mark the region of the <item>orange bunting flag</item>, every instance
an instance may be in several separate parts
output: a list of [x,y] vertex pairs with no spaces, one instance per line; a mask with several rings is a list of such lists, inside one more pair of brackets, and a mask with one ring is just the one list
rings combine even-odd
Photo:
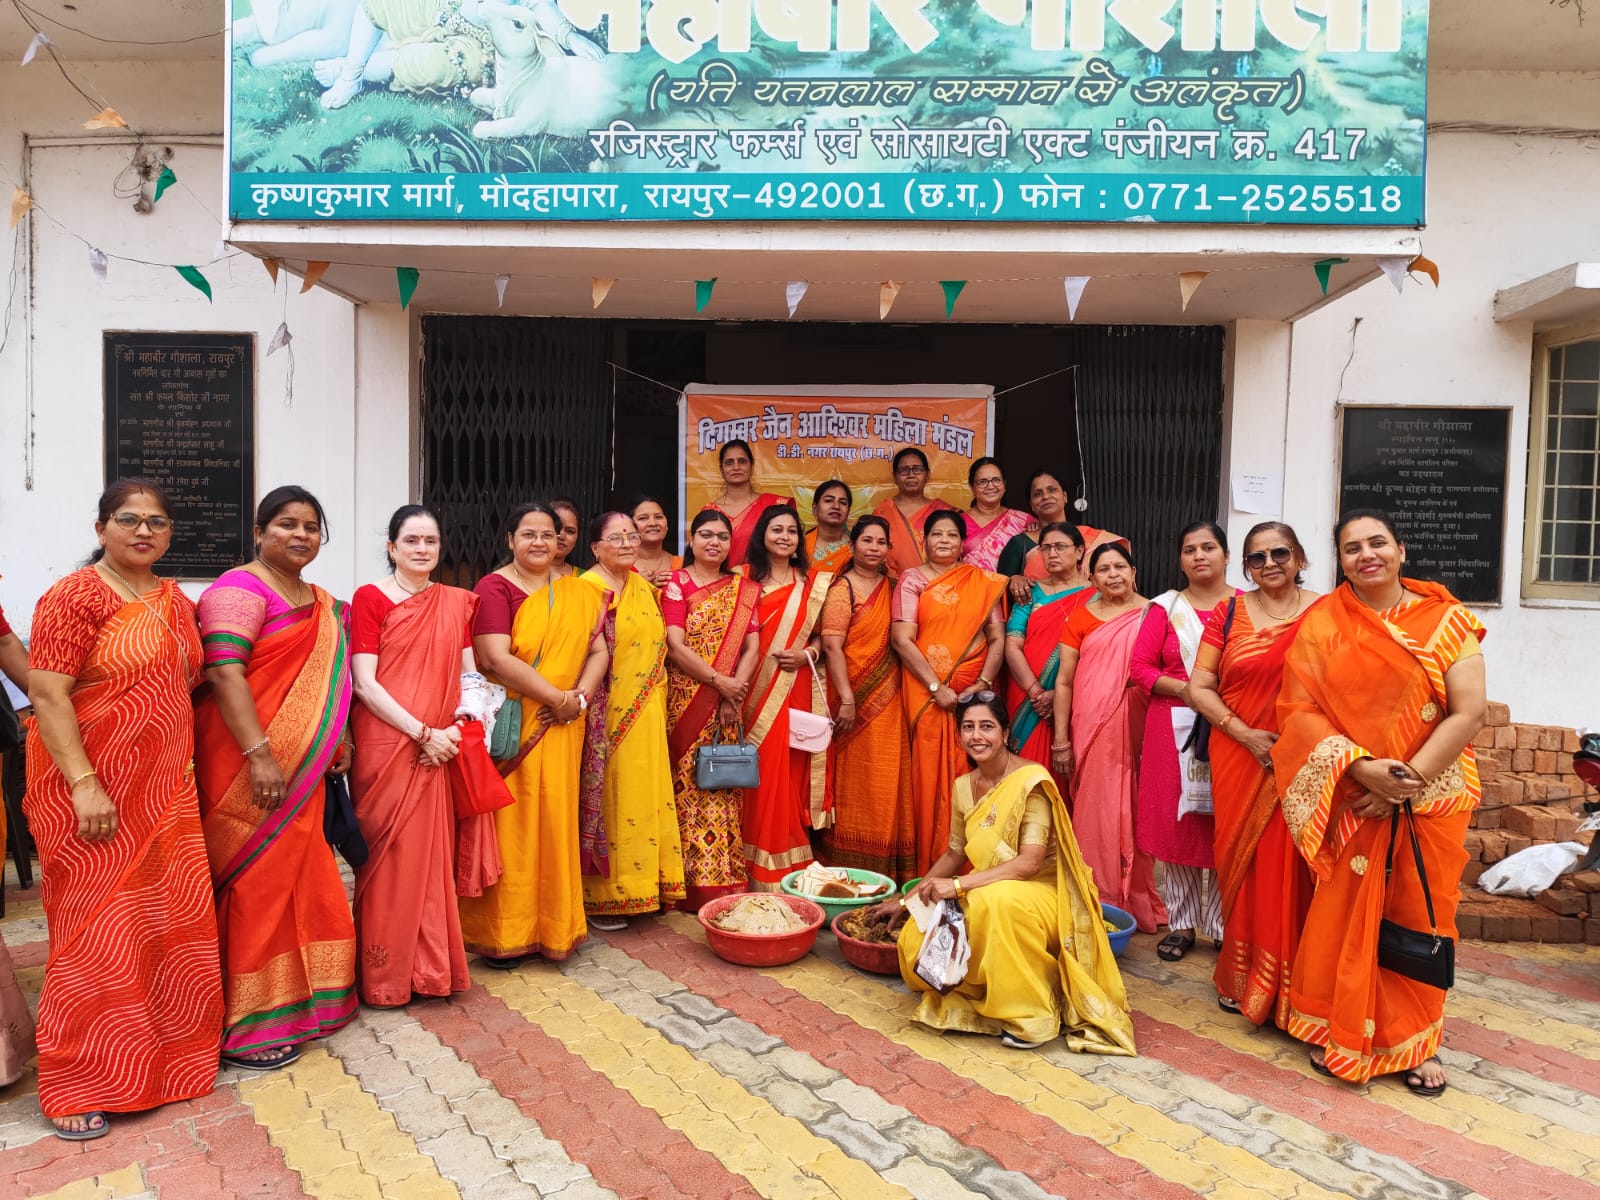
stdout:
[[127,128],[127,122],[114,108],[106,107],[89,120],[84,123],[83,128],[93,130]]
[[1209,273],[1202,271],[1182,272],[1179,277],[1182,307],[1182,311],[1186,311],[1187,307],[1198,288]]
[[1440,285],[1440,273],[1437,264],[1422,255],[1418,255],[1409,263],[1409,270],[1426,275],[1430,278],[1436,288]]
[[30,195],[19,186],[14,185],[11,202],[10,228],[14,229],[33,206],[33,201]]
[[616,281],[615,277],[592,277],[592,307],[597,310],[605,299]]
[[272,257],[268,257],[261,260],[264,267],[271,278],[273,284],[275,285],[278,279],[279,271],[283,261],[279,258]]
[[325,261],[308,261],[300,290],[303,295],[318,283],[331,264]]
[[889,280],[880,283],[880,320],[886,319],[903,286],[902,282]]

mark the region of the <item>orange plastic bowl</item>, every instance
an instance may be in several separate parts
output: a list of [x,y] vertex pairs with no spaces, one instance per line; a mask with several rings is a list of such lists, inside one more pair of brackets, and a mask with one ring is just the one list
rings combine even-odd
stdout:
[[851,913],[847,911],[836,916],[830,925],[845,960],[862,971],[883,975],[899,976],[900,972],[897,943],[872,943],[851,936],[840,929],[840,922]]
[[697,915],[706,934],[708,946],[721,958],[734,964],[761,967],[775,966],[794,962],[807,954],[813,947],[825,916],[821,907],[805,898],[769,892],[786,904],[808,925],[805,929],[783,934],[759,935],[727,931],[714,926],[712,919],[726,911],[746,893],[715,898],[702,906]]

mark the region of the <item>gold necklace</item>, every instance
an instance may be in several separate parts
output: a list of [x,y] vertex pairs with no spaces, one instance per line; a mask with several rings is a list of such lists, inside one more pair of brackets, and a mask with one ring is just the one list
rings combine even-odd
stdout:
[[117,571],[102,559],[96,566],[101,567],[112,575],[129,593],[132,598],[138,600],[143,600],[148,591],[157,590],[160,586],[160,581],[158,580],[155,587],[142,592],[137,589]]
[[160,590],[162,582],[158,579],[155,587],[146,592],[139,592],[123,576],[103,560],[95,565],[103,568],[127,589],[131,596],[148,610],[172,637],[178,649],[181,662],[180,673],[180,681],[187,687],[190,674],[188,651],[181,637],[168,619],[162,617],[161,613],[149,599],[149,592]]
[[398,579],[397,568],[391,576],[397,587],[409,596],[415,596],[420,594],[425,591],[433,585],[434,581],[428,578],[420,588],[413,590],[409,588],[402,582]]
[[1272,612],[1265,604],[1264,594],[1258,589],[1257,594],[1257,602],[1264,615],[1275,621],[1283,622],[1293,618],[1299,611],[1302,589],[1296,585],[1294,603],[1292,609],[1288,614],[1281,616]]
[[519,584],[526,593],[531,594],[536,590],[536,586],[531,586],[521,571],[514,557],[508,565],[509,565]]
[[[270,572],[281,586],[280,590],[286,602],[296,608],[305,606],[307,601],[303,600],[295,601],[290,598],[287,578],[258,555],[256,562]],[[306,586],[303,580],[295,580],[298,586],[295,590],[296,595],[303,595]]]

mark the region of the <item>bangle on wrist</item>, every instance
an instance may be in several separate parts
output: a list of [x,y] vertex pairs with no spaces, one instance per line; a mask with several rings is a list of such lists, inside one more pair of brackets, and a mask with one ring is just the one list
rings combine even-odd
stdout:
[[420,745],[425,744],[431,736],[432,730],[425,724],[419,724],[420,728],[415,740]]
[[96,770],[91,769],[80,774],[69,781],[69,792],[75,789],[77,785],[87,779],[94,778],[98,778]]
[[980,685],[980,690],[987,690],[993,688],[993,681],[986,676],[980,675],[975,682],[978,685]]
[[953,876],[952,881],[954,887],[955,897],[958,902],[964,899],[965,895],[965,889],[959,876]]
[[1235,714],[1229,711],[1221,723],[1218,727],[1221,731],[1226,732],[1230,723],[1235,720]]
[[260,740],[248,748],[242,751],[242,756],[248,758],[257,751],[269,745],[270,741],[269,736],[264,735]]
[[1068,742],[1054,743],[1051,744],[1051,750],[1056,752],[1063,751],[1067,751],[1071,749],[1071,744],[1069,740]]

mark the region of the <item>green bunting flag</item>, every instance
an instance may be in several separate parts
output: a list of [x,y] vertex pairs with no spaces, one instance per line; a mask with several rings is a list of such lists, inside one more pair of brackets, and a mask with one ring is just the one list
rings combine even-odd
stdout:
[[399,297],[403,311],[407,308],[418,285],[420,276],[419,269],[412,267],[396,267],[396,273]]
[[710,301],[717,278],[713,278],[695,281],[695,310],[697,314],[703,311]]
[[939,282],[944,294],[947,320],[951,317],[957,300],[967,284],[967,280],[947,280]]
[[177,182],[177,178],[170,166],[164,166],[156,180],[153,201],[158,203],[166,190]]
[[1338,257],[1330,257],[1313,263],[1313,268],[1320,286],[1322,295],[1326,296],[1329,284],[1331,268],[1337,265],[1343,265],[1349,262],[1348,258]]
[[185,281],[205,295],[208,301],[212,301],[212,288],[205,276],[195,267],[191,265],[175,265],[174,269]]

